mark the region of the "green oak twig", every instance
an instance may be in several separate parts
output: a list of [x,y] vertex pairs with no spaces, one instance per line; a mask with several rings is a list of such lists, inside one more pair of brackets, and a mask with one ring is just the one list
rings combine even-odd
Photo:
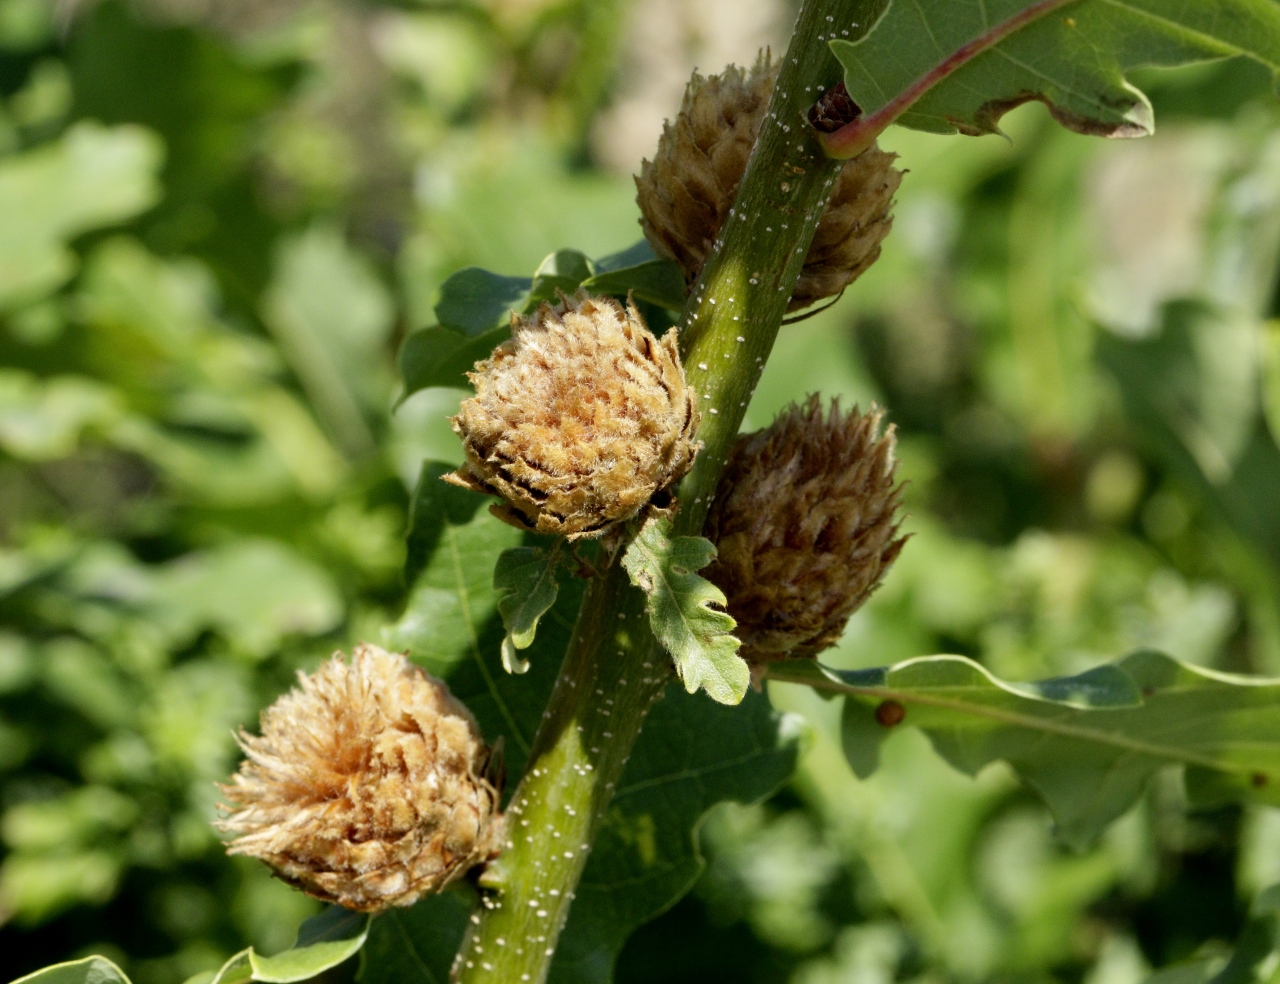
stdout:
[[[649,708],[674,677],[670,658],[655,642],[644,614],[645,598],[617,562],[588,588],[574,633],[529,758],[528,768],[508,807],[505,850],[480,881],[483,893],[454,966],[454,978],[462,984],[544,982],[589,852]],[[688,379],[697,392],[703,420],[697,436],[705,445],[681,487],[673,535],[699,535],[731,443],[773,344],[840,164],[825,155],[805,117],[809,107],[843,76],[825,41],[834,24],[860,34],[883,5],[882,0],[808,0],[801,10],[768,111],[731,214],[681,318],[681,343]]]

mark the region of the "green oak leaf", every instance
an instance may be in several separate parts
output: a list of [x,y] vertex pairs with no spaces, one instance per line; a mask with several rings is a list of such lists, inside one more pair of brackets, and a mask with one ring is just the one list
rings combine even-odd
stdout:
[[655,259],[638,265],[597,275],[583,283],[582,288],[597,294],[607,294],[625,297],[629,295],[640,300],[645,300],[671,310],[680,310],[687,294],[683,271],[672,261]]
[[397,358],[404,389],[399,402],[424,389],[435,387],[465,388],[471,386],[466,374],[474,368],[475,363],[488,357],[494,348],[509,337],[509,328],[505,326],[496,328],[475,336],[468,336],[451,328],[436,325],[413,332],[406,337]]
[[[654,707],[631,756],[586,869],[551,971],[551,984],[606,984],[623,943],[634,929],[664,911],[689,890],[703,868],[694,833],[705,811],[721,800],[755,801],[768,795],[791,776],[804,728],[798,719],[778,714],[761,695],[752,693],[737,708],[724,707],[686,693],[674,682]],[[409,604],[386,640],[447,681],[452,692],[473,711],[489,743],[503,738],[509,790],[514,787],[523,771],[581,603],[584,585],[576,578],[566,579],[529,648],[531,668],[527,675],[514,677],[502,672],[500,646],[506,633],[498,608],[498,594],[488,573],[522,535],[480,508],[483,498],[437,481],[445,465],[428,463],[414,501],[408,565],[415,572]],[[444,984],[471,907],[459,889],[375,919],[361,974],[362,984]]]
[[116,964],[104,957],[98,956],[90,956],[82,959],[56,964],[41,969],[13,980],[10,984],[130,984],[129,979]]
[[657,258],[646,239],[641,239],[626,250],[598,259],[595,264],[595,275],[582,284],[583,288],[595,293],[623,297],[632,294],[638,301],[646,301],[672,311],[679,311],[683,306],[688,293],[681,268],[673,261]]
[[808,734],[806,722],[794,715],[778,715],[763,695],[751,691],[737,707],[714,703],[686,693],[674,682],[652,709],[614,796],[576,893],[576,899],[556,952],[550,979],[555,984],[600,984],[612,980],[613,963],[631,931],[658,915],[692,888],[704,868],[696,833],[700,818],[716,803],[730,800],[746,803],[762,800],[789,779]]
[[406,536],[405,583],[412,588],[418,584],[420,575],[435,555],[441,538],[445,533],[467,525],[485,500],[479,496],[443,482],[441,477],[455,470],[451,464],[435,461],[425,461],[421,467],[410,509]]
[[527,304],[532,285],[531,278],[503,276],[477,267],[468,267],[453,274],[442,285],[434,310],[440,325],[455,330],[464,336],[473,338],[497,328],[507,327],[511,311],[522,311]]
[[572,296],[582,284],[593,276],[595,271],[594,263],[580,251],[569,249],[562,249],[545,257],[534,275],[529,298],[524,307],[524,314],[532,313],[542,302],[557,303],[561,293]]
[[703,537],[671,537],[671,523],[666,519],[648,520],[626,550],[622,562],[631,579],[648,597],[647,610],[654,635],[673,657],[678,674],[690,694],[702,688],[717,702],[733,705],[741,701],[750,683],[750,669],[737,654],[740,642],[731,634],[737,622],[721,609],[726,603],[725,595],[715,585],[695,573],[716,558],[715,546]]
[[959,656],[927,656],[876,669],[837,671],[811,661],[771,666],[769,678],[809,684],[823,691],[846,695],[843,732],[846,753],[857,774],[866,776],[877,767],[879,744],[891,728],[903,723],[923,729],[942,758],[965,773],[975,774],[994,760],[1003,760],[1048,803],[1065,841],[1085,847],[1135,802],[1152,774],[1164,766],[1184,765],[1191,801],[1204,804],[1238,799],[1280,804],[1280,680],[1230,675],[1186,665],[1156,652],[1142,651],[1075,677],[1017,685],[999,680],[979,664]]
[[[885,108],[924,79],[926,91],[895,121],[907,127],[934,132],[995,133],[1000,116],[1013,107],[1034,99],[1043,102],[1058,121],[1076,132],[1125,137],[1148,135],[1154,126],[1150,101],[1124,78],[1127,71],[1144,66],[1169,66],[1245,54],[1276,70],[1280,65],[1280,5],[1273,0],[892,0],[875,25],[860,38],[858,25],[833,25],[830,47],[845,69],[845,85],[866,116]],[[969,61],[958,55],[967,47],[985,48]]]
[[637,267],[658,258],[647,240],[642,238],[623,250],[600,258],[594,263],[596,275],[601,275],[632,267]]
[[381,914],[374,920],[362,957],[362,967],[358,978],[361,984],[449,984],[451,967],[470,913],[475,903],[474,892],[464,883],[436,895],[428,896],[410,908],[393,908]]
[[294,984],[314,978],[355,956],[364,945],[369,934],[371,916],[331,906],[302,924],[294,948],[270,957],[260,955],[251,947],[234,955],[212,976],[203,975],[189,980],[187,984],[244,984],[259,982],[266,984]]
[[554,604],[558,595],[557,567],[559,560],[558,545],[548,549],[525,546],[508,549],[501,554],[494,569],[493,585],[498,594],[498,609],[507,631],[501,649],[503,665],[508,673],[523,674],[529,670],[529,662],[518,655],[518,650],[528,649],[534,641],[539,620]]

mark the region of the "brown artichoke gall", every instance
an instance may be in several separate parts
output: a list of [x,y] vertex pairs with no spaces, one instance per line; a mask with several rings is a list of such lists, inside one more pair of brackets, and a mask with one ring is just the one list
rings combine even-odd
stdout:
[[[636,180],[643,232],[656,253],[680,264],[690,285],[702,269],[730,210],[768,106],[780,67],[765,55],[748,71],[731,65],[717,77],[692,76],[676,121],[667,123],[653,161],[645,161]],[[892,167],[896,156],[873,147],[845,163],[838,176],[787,309],[795,311],[841,292],[875,262],[892,224],[891,207],[903,173]]]
[[486,776],[490,755],[469,712],[436,680],[401,656],[368,644],[357,647],[349,664],[338,653],[311,675],[299,673],[299,685],[262,713],[260,736],[238,735],[246,759],[223,791],[225,816],[218,828],[236,834],[227,852],[260,858],[280,877],[313,897],[358,911],[375,912],[393,906],[407,906],[440,889],[497,852],[501,830],[498,791]]
[[521,528],[575,538],[593,537],[633,516],[689,471],[698,448],[694,435],[698,421],[695,393],[686,383],[674,327],[657,340],[632,304],[624,308],[612,299],[581,294],[556,306],[544,304],[530,318],[513,318],[512,337],[469,375],[477,394],[463,403],[451,423],[463,442],[467,462],[444,480],[503,499],[491,508],[499,518]]
[[901,485],[895,485],[894,428],[880,436],[881,411],[841,413],[835,402],[826,416],[816,395],[801,406],[791,405],[768,429],[736,438],[704,529],[719,555],[705,573],[726,594],[728,612],[736,619],[742,657],[754,665],[778,660],[813,657],[839,640],[847,621],[877,587],[901,551],[906,538],[898,536]]

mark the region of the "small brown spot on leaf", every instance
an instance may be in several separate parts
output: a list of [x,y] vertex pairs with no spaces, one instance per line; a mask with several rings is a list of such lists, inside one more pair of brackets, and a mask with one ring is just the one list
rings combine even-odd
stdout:
[[1269,777],[1265,774],[1261,772],[1254,772],[1251,777],[1251,784],[1256,788],[1261,788],[1267,785],[1269,781]]
[[906,713],[904,706],[896,700],[885,700],[878,705],[875,711],[876,720],[882,726],[888,728],[898,725],[904,720]]

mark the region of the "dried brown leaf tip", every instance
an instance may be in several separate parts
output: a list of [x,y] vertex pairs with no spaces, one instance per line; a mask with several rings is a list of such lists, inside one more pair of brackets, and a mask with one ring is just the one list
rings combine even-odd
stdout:
[[236,834],[227,852],[257,857],[271,866],[280,877],[313,897],[364,912],[412,904],[425,894],[435,892],[496,852],[501,832],[498,792],[485,776],[490,756],[473,718],[443,684],[400,656],[371,645],[360,645],[349,663],[338,653],[311,675],[299,673],[299,685],[262,713],[260,736],[239,734],[246,761],[223,789],[226,815],[218,828]]
[[877,587],[903,547],[905,537],[898,537],[901,485],[895,485],[894,428],[880,436],[881,411],[841,413],[835,401],[826,416],[816,395],[801,406],[792,405],[767,429],[736,439],[704,530],[718,548],[718,558],[704,573],[726,593],[728,611],[737,621],[742,657],[754,665],[776,660],[812,657],[837,642],[849,618]]
[[698,421],[694,391],[686,385],[675,328],[657,340],[633,306],[581,293],[555,307],[545,304],[530,318],[513,318],[512,336],[470,374],[477,395],[463,402],[452,422],[463,443],[467,463],[445,481],[504,499],[492,509],[502,520],[521,528],[576,538],[593,537],[636,514],[688,471],[699,446],[693,440]]
[[[749,71],[731,65],[717,77],[692,76],[677,120],[666,125],[653,161],[645,161],[636,180],[643,232],[656,253],[680,263],[690,285],[700,272],[727,217],[767,109],[780,67],[764,54]],[[903,173],[892,167],[896,156],[873,147],[845,163],[835,183],[788,308],[795,311],[839,293],[874,263],[892,224],[890,209]]]

